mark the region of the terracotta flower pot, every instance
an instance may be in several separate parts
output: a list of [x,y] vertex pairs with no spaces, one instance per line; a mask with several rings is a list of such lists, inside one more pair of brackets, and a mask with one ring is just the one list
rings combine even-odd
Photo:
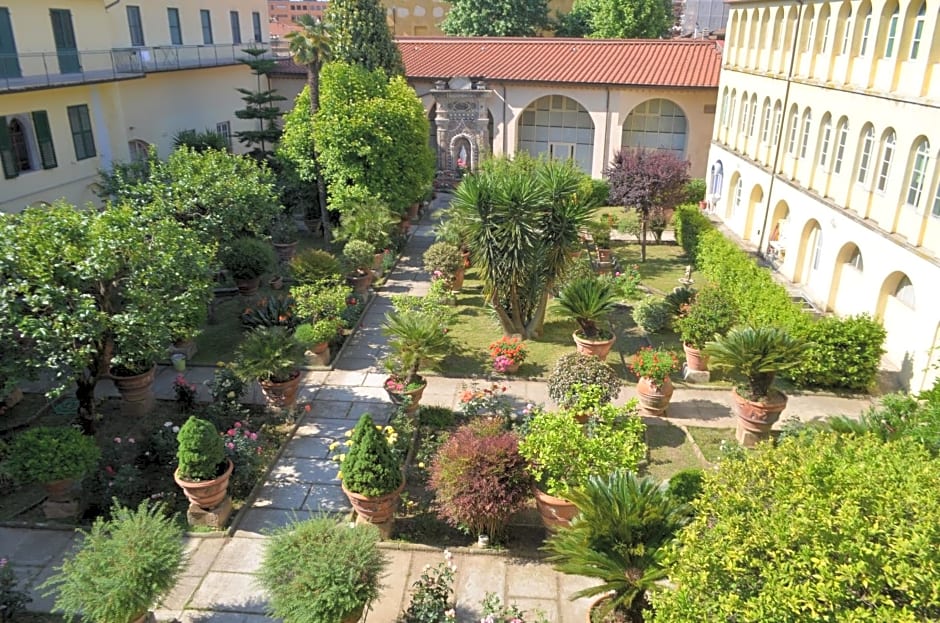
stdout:
[[578,513],[577,507],[566,499],[553,496],[542,491],[536,487],[534,492],[537,509],[542,519],[545,526],[550,532],[554,532],[561,528],[569,526],[571,521]]
[[373,280],[374,274],[370,271],[365,271],[364,273],[351,275],[347,275],[346,280],[348,285],[350,285],[357,294],[364,295],[368,294],[369,288]]
[[144,402],[150,398],[155,375],[155,366],[149,370],[141,374],[128,376],[110,375],[123,400],[127,402]]
[[373,497],[368,497],[349,491],[343,483],[342,489],[359,517],[369,523],[377,524],[389,522],[394,515],[403,489],[405,485],[405,480],[402,476],[402,482],[396,490],[381,496]]
[[650,377],[640,377],[636,386],[638,399],[642,410],[644,414],[664,417],[668,406],[674,391],[674,388],[670,378],[666,377],[662,384],[656,384]]
[[450,289],[455,292],[459,292],[462,288],[465,276],[465,268],[461,265],[456,272],[451,280],[450,285]]
[[266,399],[268,405],[274,407],[290,407],[295,404],[301,378],[299,371],[295,371],[293,375],[288,381],[278,382],[263,380],[259,381],[262,392]]
[[418,203],[414,203],[409,206],[407,215],[409,220],[416,220],[419,218],[419,214],[420,204]]
[[687,344],[683,344],[683,348],[685,353],[687,366],[690,371],[703,372],[708,371],[708,356],[701,350],[693,347]]
[[604,362],[616,340],[616,335],[607,340],[588,340],[580,336],[576,332],[571,335],[577,347],[577,351],[583,354],[592,355]]
[[765,401],[757,402],[748,400],[740,395],[735,387],[732,391],[732,410],[738,419],[738,441],[747,446],[755,445],[756,441],[768,438],[773,425],[778,420],[788,401],[787,395],[774,389]]
[[612,253],[611,249],[607,248],[597,248],[597,258],[599,263],[608,263],[612,262]]
[[237,279],[235,280],[238,291],[241,296],[247,297],[255,295],[260,287],[261,277],[259,276],[252,279]]
[[45,490],[48,500],[54,502],[65,502],[73,499],[72,491],[75,484],[75,479],[67,478],[47,483],[43,483],[43,489]]
[[290,243],[272,243],[279,263],[288,263],[294,256],[298,245],[298,240]]
[[419,406],[420,400],[427,385],[426,381],[419,387],[415,389],[403,392],[395,392],[388,389],[387,384],[391,377],[388,377],[385,384],[382,384],[394,405],[401,405],[404,401],[404,397],[411,397],[411,404],[405,409],[405,413],[411,414],[416,412]]
[[179,485],[190,502],[205,510],[210,510],[220,504],[226,496],[230,477],[234,467],[232,461],[228,459],[226,470],[219,476],[212,480],[196,482],[181,480],[177,469],[174,473],[174,480]]

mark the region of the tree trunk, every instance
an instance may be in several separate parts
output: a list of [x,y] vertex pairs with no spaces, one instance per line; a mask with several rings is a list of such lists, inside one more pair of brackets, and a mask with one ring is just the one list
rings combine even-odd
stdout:
[[641,262],[646,262],[646,254],[647,232],[648,226],[649,214],[647,210],[642,210],[642,220],[641,243]]
[[532,337],[537,338],[542,336],[544,329],[544,320],[547,308],[547,302],[552,285],[550,284],[544,288],[536,310],[531,320],[526,327],[525,336],[528,338]]
[[95,431],[95,417],[94,394],[97,380],[95,376],[82,377],[77,382],[76,397],[78,401],[78,412],[79,420],[82,430],[85,435],[94,435]]
[[[314,145],[313,157],[315,164],[316,176],[317,194],[320,211],[321,221],[321,230],[324,238],[328,243],[331,239],[331,231],[327,206],[326,186],[319,160],[318,151]],[[315,116],[319,107],[319,72],[320,66],[318,62],[307,68],[311,96],[310,101],[311,117]]]

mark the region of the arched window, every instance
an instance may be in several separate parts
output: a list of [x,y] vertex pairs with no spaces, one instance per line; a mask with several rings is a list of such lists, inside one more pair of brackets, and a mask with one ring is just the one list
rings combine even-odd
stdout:
[[857,178],[857,182],[864,185],[868,178],[868,172],[871,165],[871,161],[874,139],[874,132],[873,127],[869,125],[863,132],[861,141],[859,162]]
[[931,213],[934,217],[940,217],[940,184],[938,184],[936,192],[934,198]]
[[884,141],[881,162],[879,169],[877,184],[877,190],[883,193],[886,189],[892,161],[896,145],[896,137],[894,131],[889,131]]
[[148,159],[150,144],[145,141],[138,139],[133,139],[128,142],[129,153],[131,160],[135,162],[144,162]]
[[833,168],[834,172],[837,174],[841,173],[842,164],[845,153],[845,149],[847,141],[849,129],[848,119],[844,117],[840,119],[837,131],[837,144]]
[[760,139],[763,144],[767,144],[770,132],[771,110],[769,97],[764,101],[761,125],[761,137]]
[[925,23],[925,15],[926,3],[922,2],[915,19],[913,27],[911,45],[909,57],[912,61],[917,58],[921,44]]
[[887,33],[884,52],[884,57],[889,58],[893,57],[895,52],[899,14],[899,10],[896,5],[888,20]]
[[771,142],[772,146],[775,148],[778,142],[782,125],[782,104],[780,100],[777,100],[774,106],[774,118]]
[[756,95],[752,95],[750,107],[751,107],[750,116],[748,124],[748,137],[754,137],[757,113],[757,99]]
[[860,43],[859,48],[859,56],[867,56],[869,49],[869,43],[872,19],[871,8],[867,6],[867,10],[862,18]]
[[732,207],[732,216],[737,213],[741,205],[743,192],[743,181],[739,178],[735,187],[734,191]]
[[739,120],[739,125],[738,129],[741,134],[744,134],[750,110],[750,101],[746,92],[742,95],[742,101],[741,116]]
[[846,264],[861,272],[863,271],[864,267],[862,256],[859,249],[856,247],[852,254],[846,262]]
[[25,128],[19,120],[14,118],[8,125],[8,132],[17,171],[22,172],[32,170],[27,142],[27,136]]
[[797,138],[799,131],[799,122],[798,109],[795,104],[791,109],[790,119],[789,138],[787,151],[791,155],[796,155],[796,150]]
[[711,178],[710,193],[716,198],[720,197],[723,180],[723,163],[719,160],[714,163],[711,168]]
[[728,102],[729,96],[727,86],[723,92],[722,99],[721,108],[720,125],[727,127]]
[[831,20],[831,16],[827,14],[822,24],[821,39],[821,52],[826,53],[828,49],[830,38]]
[[726,129],[730,129],[733,123],[735,109],[736,99],[736,90],[732,89],[729,101],[729,112],[727,120]]
[[594,125],[589,112],[576,101],[568,97],[559,95],[546,95],[532,102],[522,113],[519,125],[518,149],[536,157],[542,155],[558,159],[572,158],[581,169],[588,172],[592,170],[594,135]]
[[803,132],[800,150],[800,158],[804,158],[806,157],[810,135],[812,120],[811,112],[808,107],[804,113],[803,128]]
[[812,267],[813,270],[818,270],[821,262],[823,235],[821,228],[817,227],[816,236],[816,244],[813,252]]
[[671,101],[664,99],[650,99],[633,109],[625,120],[622,133],[622,145],[629,148],[662,149],[668,150],[680,157],[684,157],[687,143],[687,120],[681,108]]
[[820,132],[820,142],[819,161],[818,163],[821,168],[825,168],[829,160],[828,155],[831,139],[831,120],[829,114],[827,113],[822,122]]
[[912,308],[915,308],[915,302],[914,289],[912,283],[906,275],[901,277],[897,285],[893,294],[899,301]]
[[915,151],[911,171],[911,175],[906,196],[906,204],[917,208],[920,201],[929,160],[929,142],[925,139],[921,139]]
[[817,18],[813,10],[812,4],[808,4],[806,10],[809,21],[804,42],[804,52],[810,52],[814,51],[817,23]]
[[840,51],[841,56],[849,53],[851,44],[853,23],[852,16],[852,10],[850,5],[847,15],[843,21],[843,34]]

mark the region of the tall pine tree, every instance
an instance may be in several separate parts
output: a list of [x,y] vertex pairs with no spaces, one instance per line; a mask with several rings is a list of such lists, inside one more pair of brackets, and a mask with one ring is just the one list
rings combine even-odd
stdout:
[[262,77],[265,82],[265,86],[269,85],[268,76],[276,66],[276,59],[262,57],[269,52],[262,48],[250,48],[243,50],[249,57],[240,61],[249,66],[256,77],[257,85],[256,91],[240,88],[236,89],[242,96],[247,108],[234,111],[237,118],[248,120],[257,120],[257,129],[239,131],[234,134],[240,142],[250,149],[249,154],[259,160],[267,160],[272,153],[266,147],[274,145],[282,134],[277,122],[282,114],[276,103],[287,99],[277,94],[275,89],[262,89]]
[[325,19],[330,24],[332,35],[331,40],[332,60],[361,66],[370,71],[380,68],[388,77],[405,74],[399,49],[393,40],[385,16],[385,11],[379,0],[330,0]]

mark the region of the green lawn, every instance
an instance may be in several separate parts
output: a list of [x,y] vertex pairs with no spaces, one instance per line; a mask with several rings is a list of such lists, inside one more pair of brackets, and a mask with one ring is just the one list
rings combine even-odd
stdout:
[[[686,266],[690,263],[680,246],[672,244],[647,244],[647,262],[640,262],[641,252],[640,244],[634,242],[614,242],[613,251],[622,266],[637,264],[641,277],[641,283],[654,291],[664,294],[669,292],[680,285],[679,279],[684,277]],[[693,272],[692,276],[693,280],[701,281],[701,277]]]
[[681,428],[667,422],[658,422],[647,425],[647,438],[650,454],[650,460],[644,472],[660,480],[667,479],[677,472],[685,469],[700,468],[706,467],[694,453],[691,443]]
[[736,445],[735,436],[735,431],[731,429],[720,428],[688,427],[689,433],[695,441],[705,458],[711,463],[717,463],[721,455],[720,449],[722,441]]

